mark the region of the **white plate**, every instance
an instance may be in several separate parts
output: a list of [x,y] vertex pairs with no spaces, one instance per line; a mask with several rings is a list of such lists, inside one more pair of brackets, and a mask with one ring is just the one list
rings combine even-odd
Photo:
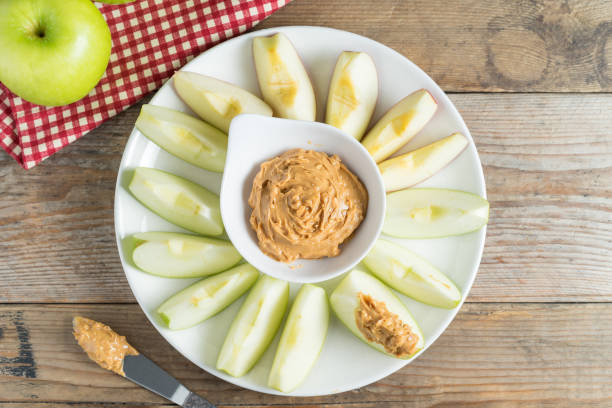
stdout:
[[[459,131],[468,137],[471,146],[452,163],[421,186],[458,189],[486,196],[484,179],[480,162],[468,129],[450,100],[429,76],[402,55],[379,43],[352,33],[327,28],[298,26],[273,28],[249,33],[225,42],[205,52],[181,69],[210,75],[234,83],[259,95],[252,59],[251,37],[284,32],[294,44],[311,75],[318,100],[318,120],[322,120],[329,80],[339,53],[344,50],[367,52],[375,62],[379,73],[380,96],[373,119],[377,120],[393,104],[408,94],[420,88],[427,88],[439,103],[438,110],[431,122],[402,151],[411,150]],[[218,193],[222,176],[197,168],[165,152],[134,128],[127,143],[120,166],[115,197],[115,229],[122,264],[131,289],[144,312],[164,338],[184,356],[206,371],[227,381],[246,388],[266,393],[281,394],[265,385],[279,335],[255,367],[245,377],[233,378],[215,369],[216,358],[227,330],[241,303],[241,299],[213,318],[190,329],[174,332],[161,327],[154,312],[156,307],[166,298],[196,280],[192,279],[168,279],[152,276],[140,271],[127,262],[129,258],[122,245],[122,239],[133,233],[152,230],[177,231],[181,229],[167,222],[140,205],[125,189],[125,171],[136,166],[145,166],[159,168],[193,180]],[[306,381],[289,396],[312,396],[343,392],[370,384],[396,371],[409,362],[385,356],[363,343],[350,333],[336,318],[332,317],[327,339],[320,357]],[[474,280],[482,256],[485,228],[477,232],[462,236],[428,240],[396,240],[426,258],[455,281],[465,298]],[[400,296],[419,323],[426,337],[426,350],[446,328],[458,311],[434,308]],[[170,83],[165,83],[149,103],[192,113],[177,96]],[[328,292],[336,286],[338,278],[322,284]],[[294,285],[291,290],[293,296],[299,285]]]

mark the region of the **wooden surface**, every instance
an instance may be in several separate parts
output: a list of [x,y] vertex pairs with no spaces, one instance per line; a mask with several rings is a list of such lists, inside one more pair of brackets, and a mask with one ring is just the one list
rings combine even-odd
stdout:
[[[49,402],[98,401],[139,404],[163,404],[164,400],[118,376],[109,374],[90,362],[87,357],[75,344],[70,332],[72,315],[81,314],[105,321],[132,340],[133,345],[144,354],[154,357],[155,361],[187,386],[221,406],[246,405],[296,405],[345,404],[352,407],[397,406],[456,406],[461,403],[471,406],[488,406],[499,403],[537,406],[544,402],[555,407],[593,403],[612,404],[612,308],[605,304],[532,304],[477,303],[465,305],[455,320],[438,341],[421,357],[398,372],[374,384],[355,391],[336,395],[311,398],[294,398],[271,396],[242,389],[214,378],[183,358],[162,339],[146,319],[137,305],[11,305],[0,307],[0,327],[5,332],[0,348],[2,356],[19,349],[28,357],[0,359],[0,401],[16,403],[34,399]],[[26,378],[10,375],[24,373]],[[573,401],[567,401],[567,392]]]
[[437,342],[410,366],[368,387],[338,395],[306,399],[274,397],[243,390],[203,373],[173,350],[147,322],[131,294],[118,260],[113,227],[113,199],[116,174],[122,151],[141,105],[136,105],[31,170],[24,171],[6,154],[0,153],[0,351],[0,406],[21,408],[89,406],[164,406],[163,400],[90,363],[70,337],[70,318],[79,312],[110,323],[177,378],[221,406],[435,407],[559,407],[612,406],[612,93],[612,10],[612,3],[604,1],[484,1],[296,0],[256,28],[295,24],[328,26],[360,33],[395,48],[427,71],[450,95],[473,134],[484,168],[491,213],[484,256],[474,287],[455,321]]

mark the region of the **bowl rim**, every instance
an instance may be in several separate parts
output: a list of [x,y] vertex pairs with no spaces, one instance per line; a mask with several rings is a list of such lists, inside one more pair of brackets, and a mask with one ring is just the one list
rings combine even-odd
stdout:
[[[278,269],[263,267],[263,260],[268,261],[272,259],[261,250],[255,238],[256,254],[242,245],[244,239],[253,239],[250,233],[246,237],[232,228],[233,222],[225,221],[237,218],[235,210],[230,212],[229,208],[234,206],[228,196],[228,190],[237,188],[241,189],[252,184],[252,178],[248,174],[245,180],[240,182],[240,187],[236,187],[236,180],[230,180],[233,174],[224,170],[222,178],[220,193],[220,208],[226,235],[245,260],[264,274],[290,282],[305,284],[323,282],[339,276],[357,266],[369,252],[381,234],[386,210],[386,194],[383,180],[377,165],[365,147],[356,139],[337,128],[322,122],[296,120],[252,114],[239,114],[232,120],[228,134],[228,146],[226,167],[231,164],[231,158],[236,140],[236,129],[251,121],[267,122],[273,125],[282,124],[286,126],[300,126],[312,129],[316,132],[326,131],[331,137],[338,137],[336,142],[344,146],[351,144],[360,154],[359,160],[363,160],[369,163],[361,166],[351,166],[342,158],[341,147],[329,151],[321,148],[314,142],[309,150],[321,151],[330,154],[337,154],[352,173],[358,176],[368,193],[368,208],[365,216],[346,244],[351,244],[355,235],[365,224],[368,219],[367,244],[340,267],[329,268],[329,271],[315,277],[303,276],[296,272],[303,268],[292,263],[273,262],[278,265]],[[326,263],[342,255],[342,251],[335,257],[326,257],[314,260],[300,259],[293,261],[303,264],[309,264],[313,262]],[[244,163],[245,167],[259,167],[259,163],[249,161]],[[242,202],[237,208],[248,210],[248,204]],[[271,153],[265,160],[275,157],[279,154]],[[246,220],[246,229],[251,230],[248,220]],[[298,140],[295,148],[300,148]],[[275,150],[273,145],[270,150]],[[282,267],[283,271],[279,272]]]

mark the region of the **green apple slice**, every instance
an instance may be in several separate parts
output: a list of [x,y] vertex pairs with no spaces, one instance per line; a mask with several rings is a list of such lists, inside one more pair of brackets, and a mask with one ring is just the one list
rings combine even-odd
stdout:
[[454,190],[427,188],[414,188],[387,194],[387,205],[385,219],[383,226],[383,232],[391,236],[416,239],[425,238],[435,238],[465,234],[479,229],[488,223],[489,209],[489,204],[487,200],[475,194]]
[[437,103],[433,97],[427,90],[421,89],[409,95],[400,101],[389,110],[374,126],[367,134],[362,142],[364,146],[369,152],[377,163],[382,161],[398,150],[416,135],[429,121],[433,116],[437,108]]
[[392,354],[385,350],[384,346],[376,342],[368,341],[357,326],[355,314],[359,307],[359,294],[362,293],[370,296],[376,300],[384,303],[388,310],[398,316],[401,321],[409,326],[413,334],[419,338],[414,352],[410,355],[401,358],[406,359],[410,358],[424,347],[424,337],[418,325],[406,307],[393,293],[390,289],[377,279],[365,272],[359,269],[355,269],[346,276],[332,293],[330,297],[331,306],[337,316],[348,329],[356,336],[367,344],[379,351],[396,358],[400,358]]
[[132,255],[133,262],[142,270],[153,275],[171,278],[192,278],[205,276],[220,272],[240,262],[241,256],[231,243],[226,241],[186,234],[165,232],[145,232],[132,235],[137,243]]
[[376,68],[372,59],[368,54],[361,52],[344,51],[339,56],[330,84],[326,114],[326,123],[331,125],[349,134],[358,140],[362,138],[373,114],[378,96],[378,80]]
[[276,279],[263,274],[259,279],[249,294],[231,325],[219,354],[216,368],[236,377],[240,377],[248,372],[265,351],[276,334],[278,330],[287,307],[289,295],[289,286],[288,282]]
[[213,316],[223,310],[248,290],[258,278],[259,272],[249,264],[242,264],[224,272],[197,282],[180,291],[166,300],[158,307],[157,312],[171,331],[189,328]]
[[468,141],[466,137],[460,133],[454,133],[454,134],[413,151],[384,161],[378,165],[383,179],[386,191],[393,191],[407,188],[419,183],[432,176],[451,162],[468,146]]
[[130,191],[139,201],[158,215],[175,224],[189,230],[205,235],[221,235],[224,230],[221,217],[219,203],[219,197],[198,184],[178,176],[159,170],[151,168],[139,167],[135,169],[133,177],[128,187]]
[[314,121],[316,114],[316,102],[313,88],[308,74],[298,54],[290,40],[282,32],[266,37],[254,37],[253,42],[253,53],[256,72],[263,98],[274,110],[279,117],[299,120]]
[[135,125],[145,136],[170,153],[198,167],[215,172],[223,172],[227,148],[227,135],[210,125],[194,117],[175,110],[163,107],[144,104]]
[[416,300],[433,306],[450,309],[456,307],[461,300],[461,292],[451,280],[434,266],[424,259],[405,248],[390,241],[379,239],[363,261],[373,274],[385,283],[396,290]]
[[268,380],[268,385],[282,392],[290,392],[302,383],[316,362],[326,338],[329,320],[329,307],[326,293],[322,288],[309,284],[305,284],[300,289],[292,306],[280,339]]
[[248,113],[272,116],[272,109],[263,101],[251,93],[230,83],[211,77],[191,72],[179,71],[173,75],[174,87],[181,99],[201,118],[219,129],[227,133],[232,119],[239,114]]

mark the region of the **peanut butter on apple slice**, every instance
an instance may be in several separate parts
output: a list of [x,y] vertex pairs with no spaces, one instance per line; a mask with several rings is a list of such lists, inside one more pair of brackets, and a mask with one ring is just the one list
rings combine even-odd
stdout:
[[417,335],[412,331],[409,325],[404,323],[397,315],[389,311],[384,302],[375,300],[369,295],[359,292],[358,296],[359,300],[359,306],[355,312],[355,320],[358,328],[368,341],[375,342],[383,346],[387,352],[401,358],[413,354],[416,350],[419,339]]

